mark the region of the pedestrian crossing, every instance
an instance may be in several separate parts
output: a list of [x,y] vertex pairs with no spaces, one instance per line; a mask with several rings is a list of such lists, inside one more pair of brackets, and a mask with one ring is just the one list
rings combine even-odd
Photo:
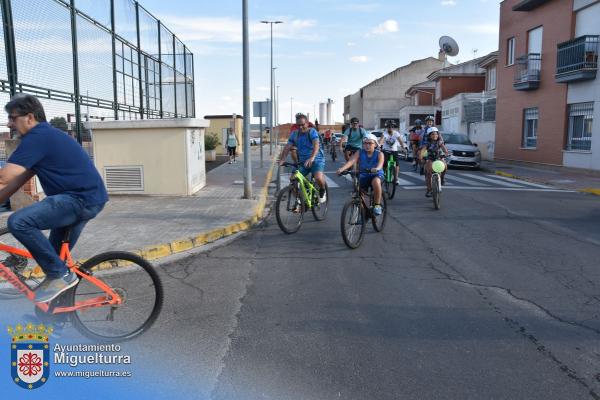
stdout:
[[[481,172],[470,172],[451,170],[446,174],[444,188],[450,190],[484,190],[497,191],[499,190],[512,191],[565,192],[565,190],[556,188],[549,186],[511,178]],[[413,171],[401,171],[398,178],[398,189],[403,190],[417,190],[426,188],[423,175]],[[334,170],[329,171],[325,171],[325,175],[328,187],[332,189],[343,187],[352,182],[352,178],[349,174],[339,178]],[[281,173],[280,182],[281,187],[288,185],[290,176],[289,173]]]
[[[559,191],[564,192],[565,190],[559,189],[549,186],[485,173],[469,172],[450,170],[446,175],[444,188],[450,190],[490,190],[521,191],[545,191],[550,192]],[[409,171],[401,171],[398,178],[398,189],[409,190],[426,189],[424,177],[417,172]],[[346,180],[351,182],[351,176],[345,175]],[[326,175],[335,175],[335,172],[326,172]]]

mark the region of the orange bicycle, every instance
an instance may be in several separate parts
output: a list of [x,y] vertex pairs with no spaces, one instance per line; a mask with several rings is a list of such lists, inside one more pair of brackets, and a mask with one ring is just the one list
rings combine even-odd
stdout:
[[[35,314],[42,322],[70,321],[79,332],[91,339],[103,342],[117,342],[131,339],[147,331],[156,320],[162,308],[163,300],[163,290],[161,280],[152,265],[143,258],[133,253],[116,251],[106,252],[95,256],[82,263],[75,263],[71,256],[69,242],[70,232],[68,229],[61,243],[60,257],[79,278],[78,284],[48,303],[35,302],[35,290],[43,281],[32,255],[28,251],[0,242],[0,278],[5,279],[0,284],[0,298],[9,299],[24,296],[35,304]],[[2,228],[0,232],[0,237],[9,234],[8,228]]]

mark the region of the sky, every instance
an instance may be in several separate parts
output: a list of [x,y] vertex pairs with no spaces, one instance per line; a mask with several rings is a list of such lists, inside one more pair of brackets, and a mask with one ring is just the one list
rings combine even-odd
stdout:
[[[343,98],[376,79],[414,60],[438,55],[440,36],[449,35],[458,42],[460,49],[458,56],[449,59],[451,63],[463,62],[498,49],[499,0],[305,0],[301,1],[275,0],[249,0],[250,78],[251,101],[261,101],[269,98],[270,64],[270,25],[261,24],[260,20],[282,20],[284,24],[274,25],[274,60],[276,84],[279,88],[279,123],[287,123],[296,112],[313,113],[318,104],[330,98],[334,100],[333,115],[336,121],[343,121]],[[140,0],[141,4],[175,33],[194,54],[197,116],[216,114],[242,114],[242,0],[207,1],[203,0]]]

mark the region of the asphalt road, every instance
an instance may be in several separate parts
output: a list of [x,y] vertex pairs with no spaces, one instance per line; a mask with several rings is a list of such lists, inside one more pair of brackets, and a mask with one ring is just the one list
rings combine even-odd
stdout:
[[[600,201],[594,196],[530,186],[488,176],[482,172],[450,171],[441,210],[435,211],[415,175],[402,175],[403,184],[390,204],[384,233],[375,233],[370,225],[361,248],[349,251],[341,239],[339,224],[342,203],[349,198],[350,182],[328,173],[332,185],[328,220],[316,223],[309,214],[297,235],[283,235],[272,214],[262,226],[226,246],[159,267],[168,293],[163,313],[153,330],[123,347],[134,355],[142,377],[161,376],[152,387],[157,398],[176,389],[191,398],[212,399],[589,399],[600,398]],[[11,309],[17,314],[26,312],[26,303],[11,300]]]

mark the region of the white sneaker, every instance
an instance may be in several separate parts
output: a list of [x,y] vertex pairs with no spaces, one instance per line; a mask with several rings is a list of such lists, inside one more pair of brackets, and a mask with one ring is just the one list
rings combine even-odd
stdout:
[[321,203],[322,204],[327,202],[327,194],[328,193],[324,192],[322,197],[319,197],[319,203]]

